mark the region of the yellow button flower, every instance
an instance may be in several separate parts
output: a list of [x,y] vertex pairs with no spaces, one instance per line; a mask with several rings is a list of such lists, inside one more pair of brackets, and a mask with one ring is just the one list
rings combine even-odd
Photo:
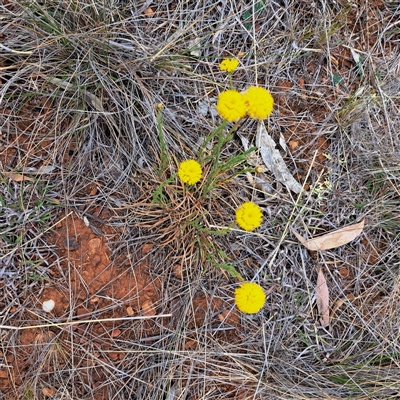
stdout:
[[197,161],[193,160],[187,160],[182,162],[181,162],[178,169],[178,175],[180,179],[183,183],[186,183],[191,185],[196,183],[199,182],[202,177],[202,170],[201,166]]
[[260,87],[250,86],[243,94],[246,106],[248,116],[252,118],[261,120],[267,118],[271,113],[273,109],[274,101],[272,96],[269,91]]
[[238,67],[239,63],[239,62],[237,59],[233,58],[226,58],[228,59],[224,59],[219,65],[219,67],[221,71],[225,71],[229,73],[233,71]]
[[238,120],[246,115],[246,105],[242,94],[235,90],[228,90],[223,92],[219,95],[217,104],[216,108],[220,116],[226,120],[230,122]]
[[262,211],[259,206],[252,202],[247,202],[238,207],[236,211],[236,221],[239,227],[247,231],[251,231],[257,228],[261,225],[262,219]]
[[241,312],[251,314],[257,313],[264,306],[266,298],[265,294],[261,286],[256,283],[250,282],[245,282],[235,289],[235,302],[237,307]]

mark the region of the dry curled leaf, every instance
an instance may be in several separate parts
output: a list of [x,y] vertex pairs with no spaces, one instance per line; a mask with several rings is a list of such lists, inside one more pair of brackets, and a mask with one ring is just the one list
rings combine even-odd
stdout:
[[3,173],[6,178],[10,178],[14,181],[16,182],[27,181],[34,181],[34,179],[29,177],[28,176],[16,173],[8,172],[3,172]]
[[316,289],[316,302],[318,310],[320,317],[319,322],[322,327],[326,327],[330,324],[329,309],[329,290],[326,281],[325,277],[321,268],[320,268],[318,273]]
[[38,168],[32,167],[23,168],[21,171],[21,173],[26,174],[36,175],[49,174],[53,172],[56,167],[57,166],[51,165],[43,165]]
[[293,228],[291,228],[292,232],[303,245],[308,249],[312,251],[326,250],[339,247],[350,242],[362,233],[365,222],[365,218],[363,218],[361,222],[347,226],[343,228],[334,231],[328,232],[328,233],[308,240],[304,238]]
[[[96,109],[100,112],[104,112],[103,104],[101,99],[88,91],[84,90],[82,90],[83,97],[84,97],[86,102],[90,104]],[[51,83],[67,90],[78,90],[77,87],[69,82],[63,80],[58,78],[52,78],[48,81]]]
[[264,163],[268,169],[274,175],[275,179],[286,186],[288,190],[298,193],[302,192],[302,187],[300,183],[296,181],[292,174],[290,172],[283,158],[278,149],[275,148],[276,144],[267,132],[264,125],[260,123],[258,128],[256,142],[257,147],[259,147],[261,156]]

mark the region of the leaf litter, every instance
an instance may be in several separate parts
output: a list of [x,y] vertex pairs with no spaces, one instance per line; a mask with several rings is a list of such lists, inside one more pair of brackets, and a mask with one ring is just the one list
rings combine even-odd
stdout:
[[[287,189],[299,194],[302,190],[301,184],[296,181],[286,165],[280,152],[275,148],[276,144],[266,131],[264,124],[260,123],[257,131],[256,144],[260,151],[261,156],[261,160],[256,156],[252,156],[248,158],[249,164],[256,167],[259,167],[262,161],[267,169],[273,174],[277,181],[285,185]],[[255,176],[253,174],[247,173],[247,177],[250,184],[264,192],[270,194],[274,191],[266,175],[262,171]],[[240,135],[240,137],[244,150],[246,151],[251,147],[248,139]],[[287,151],[287,147],[282,136],[280,136],[279,143],[286,153]]]
[[293,227],[291,229],[293,233],[302,244],[309,250],[314,251],[318,251],[331,249],[339,247],[346,244],[350,242],[356,238],[362,233],[364,227],[365,221],[364,217],[360,222],[355,224],[349,225],[343,228],[326,233],[326,234],[309,239],[306,239],[299,234]]
[[269,134],[267,132],[264,124],[260,123],[258,127],[256,141],[256,146],[259,148],[262,159],[265,165],[278,181],[286,186],[288,190],[290,190],[298,194],[302,191],[302,185],[298,182],[296,180],[290,172],[284,161],[282,156],[276,148],[276,144]]
[[329,307],[329,291],[328,287],[322,268],[320,268],[318,273],[316,289],[316,302],[320,318],[319,320],[321,327],[325,327],[329,326],[330,322]]
[[[310,251],[326,250],[339,247],[352,241],[362,233],[365,222],[365,217],[358,223],[354,224],[329,232],[328,233],[308,240],[303,237],[292,227],[291,230],[300,242]],[[319,268],[316,286],[316,304],[320,318],[319,319],[320,326],[325,327],[330,325],[329,303],[330,304],[329,290],[322,268]],[[335,313],[342,303],[336,303],[332,315]],[[346,299],[344,297],[343,303]]]

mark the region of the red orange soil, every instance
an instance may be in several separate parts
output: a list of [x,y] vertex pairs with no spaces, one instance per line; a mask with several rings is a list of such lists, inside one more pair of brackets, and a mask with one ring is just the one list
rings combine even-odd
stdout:
[[[55,247],[58,259],[51,271],[52,278],[41,293],[33,293],[26,305],[26,318],[24,323],[18,322],[18,327],[41,325],[51,321],[55,322],[54,326],[21,329],[14,338],[13,352],[6,354],[0,353],[0,359],[5,361],[8,368],[0,368],[0,388],[7,393],[13,386],[17,388],[26,384],[25,377],[30,376],[37,360],[31,355],[43,353],[50,359],[43,362],[38,373],[42,376],[55,374],[57,369],[67,365],[69,355],[64,359],[55,362],[51,360],[52,349],[60,339],[64,344],[64,353],[71,351],[70,346],[81,345],[101,349],[101,353],[108,357],[98,356],[98,363],[80,373],[80,381],[90,382],[93,390],[105,380],[103,363],[111,364],[122,362],[127,353],[119,350],[115,344],[116,340],[133,341],[138,338],[153,337],[160,334],[160,326],[150,320],[143,321],[139,332],[133,332],[121,318],[136,317],[151,317],[159,314],[162,302],[161,282],[153,278],[150,272],[151,266],[148,255],[152,248],[152,244],[144,244],[140,250],[141,260],[133,265],[127,257],[123,260],[112,260],[106,237],[118,237],[117,233],[105,225],[95,233],[75,212],[71,212],[66,218],[62,218],[47,238],[48,244]],[[237,328],[219,332],[217,337],[231,343],[240,341],[240,318],[237,312],[230,312],[233,304],[198,293],[194,296],[192,304],[193,315],[188,316],[187,324],[193,329],[208,324],[218,326],[225,323]],[[195,350],[197,346],[196,337],[188,335],[183,345],[185,350]],[[41,394],[45,397],[50,397],[57,392],[50,384],[42,387]],[[43,312],[43,301],[54,300],[56,307],[49,313]],[[93,399],[106,399],[108,394],[97,388]],[[167,324],[170,318],[158,318]],[[74,324],[55,325],[68,321]],[[80,356],[78,352],[74,356],[78,361]],[[14,307],[11,311],[17,314],[18,310]],[[209,309],[214,314],[210,320]],[[87,354],[81,354],[83,360]]]
[[132,270],[126,265],[117,266],[112,263],[109,257],[110,253],[105,236],[99,236],[79,218],[73,214],[60,222],[52,236],[51,242],[59,249],[58,253],[61,260],[61,271],[53,271],[54,278],[62,282],[57,286],[52,284],[45,288],[40,297],[41,302],[51,299],[55,301],[54,315],[58,317],[90,317],[93,312],[97,313],[101,310],[113,310],[113,317],[119,317],[128,316],[127,308],[134,310],[134,315],[141,315],[150,316],[155,315],[155,304],[159,301],[158,284],[152,281],[147,271],[148,266],[146,260]]
[[[59,259],[59,269],[52,269],[53,280],[46,285],[42,293],[34,296],[36,303],[29,304],[30,314],[30,325],[46,324],[47,319],[59,322],[87,320],[111,319],[107,321],[77,324],[52,328],[45,333],[39,328],[20,330],[18,337],[17,354],[0,354],[0,358],[5,356],[9,369],[0,369],[0,388],[4,389],[14,384],[18,386],[23,382],[26,371],[32,368],[32,360],[28,355],[38,350],[41,343],[51,343],[51,337],[64,328],[67,336],[69,328],[74,331],[74,341],[81,342],[98,336],[98,343],[104,351],[111,347],[114,338],[124,335],[123,330],[118,327],[120,323],[113,319],[135,316],[154,316],[160,296],[159,284],[151,278],[148,272],[149,265],[145,259],[133,269],[127,263],[118,266],[111,262],[106,237],[97,235],[74,212],[63,219],[48,238],[50,244],[56,246]],[[42,309],[43,301],[52,300],[56,303],[53,310],[46,314]],[[110,358],[118,360],[122,355],[110,352]],[[99,373],[97,377],[92,376],[91,380],[104,379]],[[148,321],[147,328],[151,330],[154,326]],[[32,318],[36,314],[42,318]]]

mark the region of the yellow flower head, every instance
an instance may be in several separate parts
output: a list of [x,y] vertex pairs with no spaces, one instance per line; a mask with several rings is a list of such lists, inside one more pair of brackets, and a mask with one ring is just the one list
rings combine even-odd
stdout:
[[243,94],[245,101],[247,112],[248,115],[252,118],[261,120],[267,118],[271,113],[273,109],[274,101],[272,96],[269,91],[263,88],[259,87],[251,86]]
[[247,231],[251,231],[257,228],[261,225],[262,219],[262,211],[259,206],[252,202],[246,202],[237,208],[236,213],[236,221],[239,227]]
[[233,58],[227,58],[229,59],[224,59],[219,65],[219,67],[221,71],[225,71],[229,73],[233,71],[238,67],[239,63],[239,62],[237,59]]
[[180,179],[183,183],[186,183],[191,185],[196,183],[199,182],[202,177],[202,170],[201,166],[197,161],[193,160],[187,160],[182,162],[181,162],[178,169],[178,175]]
[[218,112],[221,117],[230,122],[238,120],[246,115],[246,105],[244,100],[244,96],[236,90],[228,90],[223,92],[219,95],[217,105],[216,107]]
[[256,283],[250,282],[243,282],[239,287],[235,289],[235,301],[236,305],[241,312],[250,314],[257,313],[264,306],[266,298],[265,294],[261,286]]

